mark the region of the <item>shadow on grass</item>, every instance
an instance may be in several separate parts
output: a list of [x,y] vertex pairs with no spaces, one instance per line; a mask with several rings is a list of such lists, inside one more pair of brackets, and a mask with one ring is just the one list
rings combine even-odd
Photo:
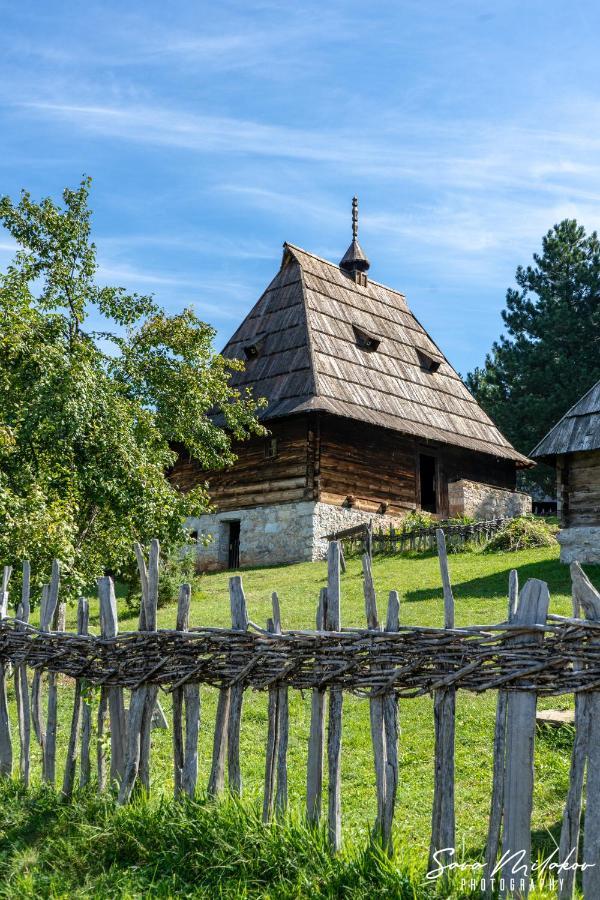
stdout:
[[[461,582],[452,576],[452,558],[450,558],[450,566],[452,585],[455,599],[476,599],[497,598],[508,594],[509,573],[513,568],[517,569],[521,586],[530,578],[539,579],[548,583],[550,595],[554,593],[569,594],[571,589],[571,583],[569,567],[554,560],[548,560],[520,565],[510,565],[510,556],[507,555],[507,568],[486,575]],[[408,602],[430,601],[432,597],[432,588],[406,591],[405,598]],[[593,584],[600,588],[600,565],[585,566],[586,572]]]

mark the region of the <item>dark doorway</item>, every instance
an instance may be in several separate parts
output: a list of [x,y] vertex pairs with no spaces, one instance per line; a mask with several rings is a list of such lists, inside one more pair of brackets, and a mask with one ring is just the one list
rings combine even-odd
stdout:
[[235,569],[239,568],[240,562],[240,526],[241,524],[239,520],[229,522],[228,562],[228,569]]
[[425,454],[420,454],[419,459],[420,489],[420,505],[422,510],[432,513],[437,513],[437,496],[436,473],[436,458]]

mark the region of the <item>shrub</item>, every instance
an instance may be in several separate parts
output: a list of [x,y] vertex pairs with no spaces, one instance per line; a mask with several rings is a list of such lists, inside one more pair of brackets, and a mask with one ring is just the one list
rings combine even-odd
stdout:
[[423,511],[412,511],[402,521],[402,531],[408,532],[425,528],[430,528],[437,524],[437,519],[430,513]]
[[488,542],[485,547],[485,552],[506,551],[510,552],[529,548],[551,546],[557,541],[555,536],[557,528],[538,518],[530,516],[524,516],[515,518],[506,523]]

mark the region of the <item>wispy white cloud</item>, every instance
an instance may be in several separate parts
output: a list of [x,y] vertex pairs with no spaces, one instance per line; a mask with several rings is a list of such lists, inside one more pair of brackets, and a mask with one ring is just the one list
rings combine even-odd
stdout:
[[[331,130],[303,128],[262,121],[195,113],[158,105],[102,104],[64,100],[30,100],[15,103],[22,112],[50,118],[76,129],[106,138],[149,145],[163,146],[207,154],[221,154],[331,165],[351,175],[453,190],[535,191],[541,194],[560,197],[567,189],[570,197],[592,203],[600,202],[600,141],[591,130],[578,126],[570,118],[561,130],[525,128],[513,123],[501,123],[490,126],[472,119],[443,126],[425,119],[369,128],[367,121],[361,133],[343,126]],[[598,120],[597,107],[592,103],[585,120]],[[248,187],[258,201],[260,186],[255,184]]]

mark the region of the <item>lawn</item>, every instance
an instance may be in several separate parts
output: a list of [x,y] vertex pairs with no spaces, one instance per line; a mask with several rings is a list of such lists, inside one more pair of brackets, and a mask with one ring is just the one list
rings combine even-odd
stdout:
[[[502,621],[506,614],[509,569],[518,568],[521,584],[531,576],[549,582],[552,613],[571,613],[569,571],[557,561],[557,548],[543,548],[509,554],[466,552],[449,557],[455,595],[457,625]],[[430,697],[400,702],[400,777],[395,829],[398,864],[423,865],[428,845],[432,796],[433,720]],[[485,839],[490,792],[495,693],[478,697],[460,691],[457,702],[456,793],[458,845],[471,858],[479,855]],[[349,851],[366,845],[375,813],[374,782],[367,701],[348,696],[344,700],[342,795],[344,840]],[[326,582],[325,563],[309,563],[283,567],[244,570],[242,574],[250,619],[263,627],[270,613],[271,591],[279,593],[284,628],[313,627],[319,590]],[[437,557],[429,555],[375,558],[373,569],[380,610],[383,614],[389,589],[397,589],[401,597],[402,624],[442,625],[443,607]],[[538,845],[548,845],[550,832],[556,833],[567,789],[571,739],[568,728],[558,733],[538,732],[533,822]],[[261,796],[266,735],[266,696],[248,691],[244,704],[241,737],[241,752],[245,803],[257,806]],[[289,784],[291,815],[300,815],[303,808],[310,699],[292,690],[290,697]],[[190,619],[192,625],[229,625],[228,572],[201,576],[195,581]],[[154,810],[161,797],[170,797],[172,786],[170,732],[153,732],[152,786]],[[343,580],[342,625],[364,625],[364,614],[360,560],[350,559]],[[199,787],[204,788],[209,771],[215,709],[215,690],[202,688],[202,724],[199,751]],[[0,844],[0,875],[9,873],[24,846],[21,832],[8,831]],[[62,691],[60,748],[63,753],[70,712],[67,690]],[[0,833],[24,799],[17,791],[0,814]],[[123,630],[136,627],[136,618],[120,600],[120,626]],[[174,627],[175,606],[159,609],[158,627]],[[540,701],[541,707],[568,706],[570,697]],[[589,567],[590,578],[600,587],[600,567]],[[92,606],[92,631],[97,629],[97,606]],[[167,694],[161,700],[168,715],[170,700]],[[74,625],[74,611],[70,610],[70,626]]]

